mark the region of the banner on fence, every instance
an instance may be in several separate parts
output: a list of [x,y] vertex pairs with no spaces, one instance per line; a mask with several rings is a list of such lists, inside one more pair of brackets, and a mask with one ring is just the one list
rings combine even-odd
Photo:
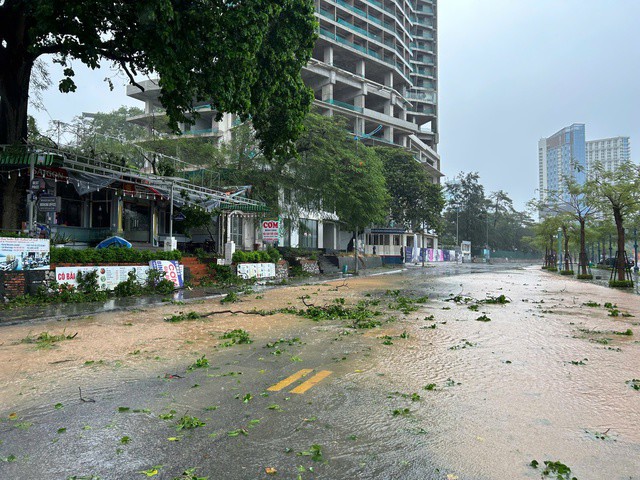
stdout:
[[254,278],[272,278],[276,276],[275,267],[275,263],[242,263],[237,265],[237,275],[245,279]]
[[50,267],[50,240],[46,239],[24,238],[4,237],[0,237],[0,272],[4,271],[27,270],[48,270]]
[[77,287],[77,273],[85,274],[96,270],[98,274],[98,282],[100,290],[112,290],[120,283],[129,279],[129,272],[134,272],[139,283],[143,284],[147,281],[149,266],[138,266],[86,266],[64,267],[56,267],[56,281],[61,284],[68,284]]

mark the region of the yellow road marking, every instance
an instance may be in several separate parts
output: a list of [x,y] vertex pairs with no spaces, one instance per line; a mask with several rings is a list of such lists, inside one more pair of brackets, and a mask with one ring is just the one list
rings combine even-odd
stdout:
[[297,387],[290,391],[290,393],[302,394],[327,377],[333,373],[327,370],[324,370],[319,372],[315,375]]
[[304,377],[313,371],[313,369],[303,369],[276,384],[272,386],[267,389],[269,391],[279,391],[295,382],[300,379]]

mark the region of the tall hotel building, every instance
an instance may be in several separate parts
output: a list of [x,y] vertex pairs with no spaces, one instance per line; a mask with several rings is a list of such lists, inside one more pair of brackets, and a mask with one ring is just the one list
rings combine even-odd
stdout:
[[437,110],[437,0],[316,0],[316,14],[320,27],[312,59],[302,73],[305,83],[315,91],[315,104],[324,115],[341,114],[349,119],[351,131],[365,142],[392,145],[408,148],[413,152],[416,159],[425,165],[436,183],[440,177],[440,159],[437,153],[438,133]]
[[563,192],[563,178],[573,178],[581,185],[586,179],[585,136],[585,124],[574,124],[560,130],[550,137],[541,139],[538,144],[539,176],[539,193],[541,201],[546,201],[549,192]]
[[[349,129],[357,141],[369,144],[394,146],[408,149],[429,173],[434,183],[438,183],[440,178],[440,158],[437,152],[438,137],[437,100],[437,0],[315,0],[316,15],[319,25],[318,37],[311,60],[302,71],[304,82],[314,91],[316,108],[324,115],[342,115],[348,119]],[[199,115],[194,126],[185,126],[185,134],[227,137],[237,120],[227,115],[219,122],[215,122],[215,114],[210,105],[197,105]],[[127,95],[145,102],[145,114],[128,120],[151,128],[155,117],[163,115],[158,86],[152,81],[145,81],[143,93],[135,86],[127,86]]]
[[586,144],[586,160],[589,173],[591,173],[594,164],[599,163],[608,171],[615,171],[620,164],[631,160],[630,151],[630,137],[618,137],[587,141]]

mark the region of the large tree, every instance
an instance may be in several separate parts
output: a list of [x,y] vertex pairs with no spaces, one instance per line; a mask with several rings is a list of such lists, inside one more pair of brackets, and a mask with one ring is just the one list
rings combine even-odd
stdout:
[[[303,119],[313,100],[313,95],[301,80],[300,71],[309,59],[315,40],[314,6],[312,0],[245,0],[238,2],[215,0],[147,0],[143,2],[91,0],[5,0],[0,3],[0,145],[22,142],[27,138],[27,114],[30,81],[35,63],[43,55],[51,54],[64,68],[58,88],[63,92],[75,92],[73,61],[77,61],[96,69],[102,60],[110,61],[124,71],[132,84],[139,75],[160,76],[160,100],[165,108],[171,127],[176,131],[179,122],[190,123],[195,113],[192,106],[195,101],[205,101],[214,106],[221,116],[223,112],[237,113],[244,119],[251,117],[262,151],[267,155],[292,153],[295,140],[302,130]],[[17,187],[14,181],[4,185],[3,219],[3,228],[15,228],[19,204],[9,200],[22,197],[12,192]]]
[[411,153],[402,149],[382,147],[375,149],[383,161],[386,184],[391,198],[389,210],[391,219],[396,223],[414,231],[418,231],[427,228],[437,231],[441,231],[441,213],[444,206],[444,200],[440,185],[433,183],[431,177],[426,171],[423,165],[416,161]]
[[459,241],[471,241],[473,247],[484,246],[487,242],[487,238],[489,222],[488,211],[489,204],[484,192],[484,188],[479,182],[479,174],[475,172],[466,173],[461,172],[454,180],[446,183],[445,190],[447,198],[446,219],[446,224],[449,231],[449,237],[454,237],[457,230]]
[[5,0],[0,5],[0,144],[10,144],[26,138],[29,83],[36,60],[42,55],[53,54],[56,61],[64,66],[64,76],[58,85],[62,92],[75,91],[73,59],[97,69],[101,60],[111,61],[122,69],[134,84],[137,75],[159,75],[162,101],[172,127],[177,130],[178,122],[190,122],[193,101],[210,101],[218,111],[236,113],[245,118],[251,117],[264,152],[270,154],[289,150],[302,127],[302,121],[314,97],[301,81],[300,70],[309,59],[315,39],[314,7],[312,0],[244,0],[240,2],[213,0],[148,0],[143,2],[90,0]]

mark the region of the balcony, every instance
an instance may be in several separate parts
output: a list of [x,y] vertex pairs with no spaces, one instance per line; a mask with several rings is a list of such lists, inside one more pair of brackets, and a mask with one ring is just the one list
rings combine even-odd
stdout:
[[321,101],[328,103],[332,105],[340,107],[359,113],[363,113],[364,109],[348,103],[333,99],[326,99]]
[[425,101],[431,103],[436,103],[436,94],[433,92],[407,92],[406,98],[412,100]]

